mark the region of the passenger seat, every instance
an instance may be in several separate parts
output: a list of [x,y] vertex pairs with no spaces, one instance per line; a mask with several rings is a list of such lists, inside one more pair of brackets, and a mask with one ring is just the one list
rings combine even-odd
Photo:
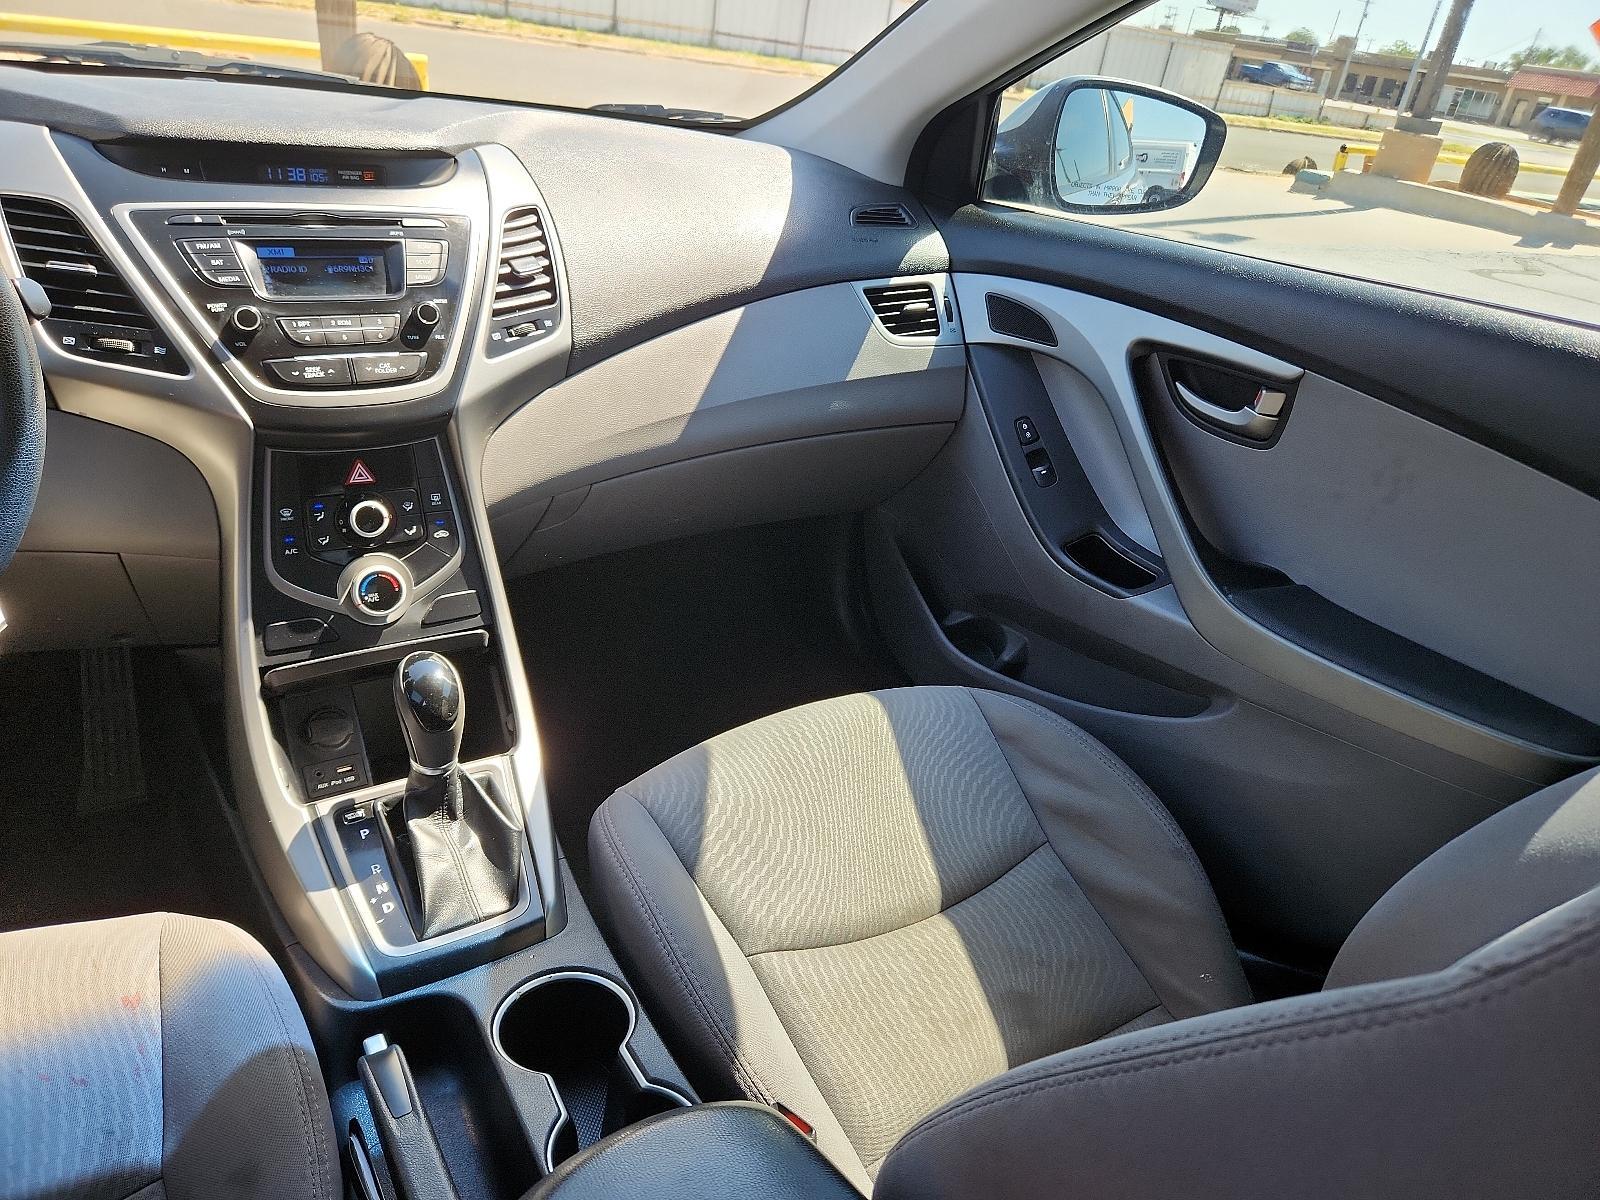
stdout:
[[152,914],[0,934],[0,1164],[0,1200],[69,1197],[100,1200],[338,1200],[341,1185],[328,1100],[307,1028],[287,983],[261,945],[231,925],[190,916]]
[[756,722],[689,750],[620,789],[599,808],[590,830],[590,858],[601,908],[634,980],[707,1092],[762,1101],[786,1111],[861,1190],[921,1200],[1024,1197],[1589,1195],[1600,1176],[1600,1125],[1591,1085],[1600,1075],[1600,1024],[1592,1018],[1600,964],[1600,785],[1592,772],[1529,797],[1440,850],[1395,886],[1349,938],[1323,994],[1254,1006],[1208,880],[1170,815],[1124,763],[1074,724],[1017,697],[958,687],[919,687],[824,701]]

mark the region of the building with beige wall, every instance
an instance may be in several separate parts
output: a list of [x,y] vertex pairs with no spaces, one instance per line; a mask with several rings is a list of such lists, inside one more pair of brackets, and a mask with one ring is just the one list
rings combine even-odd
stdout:
[[1508,81],[1506,102],[1502,111],[1500,123],[1514,128],[1526,128],[1545,107],[1573,108],[1593,112],[1600,101],[1600,74],[1543,66],[1528,66],[1517,71]]

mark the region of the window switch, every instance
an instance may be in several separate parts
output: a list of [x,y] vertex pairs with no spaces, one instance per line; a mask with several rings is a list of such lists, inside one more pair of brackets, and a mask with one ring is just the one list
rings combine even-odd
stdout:
[[1047,452],[1042,449],[1036,449],[1029,452],[1026,460],[1036,485],[1042,488],[1052,487],[1057,481],[1057,472]]
[[1037,443],[1041,439],[1037,429],[1030,417],[1024,416],[1016,419],[1014,425],[1017,437],[1021,446],[1028,447]]

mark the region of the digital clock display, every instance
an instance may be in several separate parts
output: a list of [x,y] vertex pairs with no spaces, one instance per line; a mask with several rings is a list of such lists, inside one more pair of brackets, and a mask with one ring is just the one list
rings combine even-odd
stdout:
[[272,163],[258,165],[256,176],[258,182],[273,184],[303,186],[359,187],[383,186],[383,169],[376,165],[343,165]]

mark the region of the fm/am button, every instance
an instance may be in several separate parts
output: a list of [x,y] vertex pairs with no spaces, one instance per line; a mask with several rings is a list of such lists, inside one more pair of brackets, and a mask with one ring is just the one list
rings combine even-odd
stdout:
[[425,355],[418,353],[390,353],[355,356],[350,358],[356,384],[365,385],[403,382],[415,378],[421,373],[425,360]]

